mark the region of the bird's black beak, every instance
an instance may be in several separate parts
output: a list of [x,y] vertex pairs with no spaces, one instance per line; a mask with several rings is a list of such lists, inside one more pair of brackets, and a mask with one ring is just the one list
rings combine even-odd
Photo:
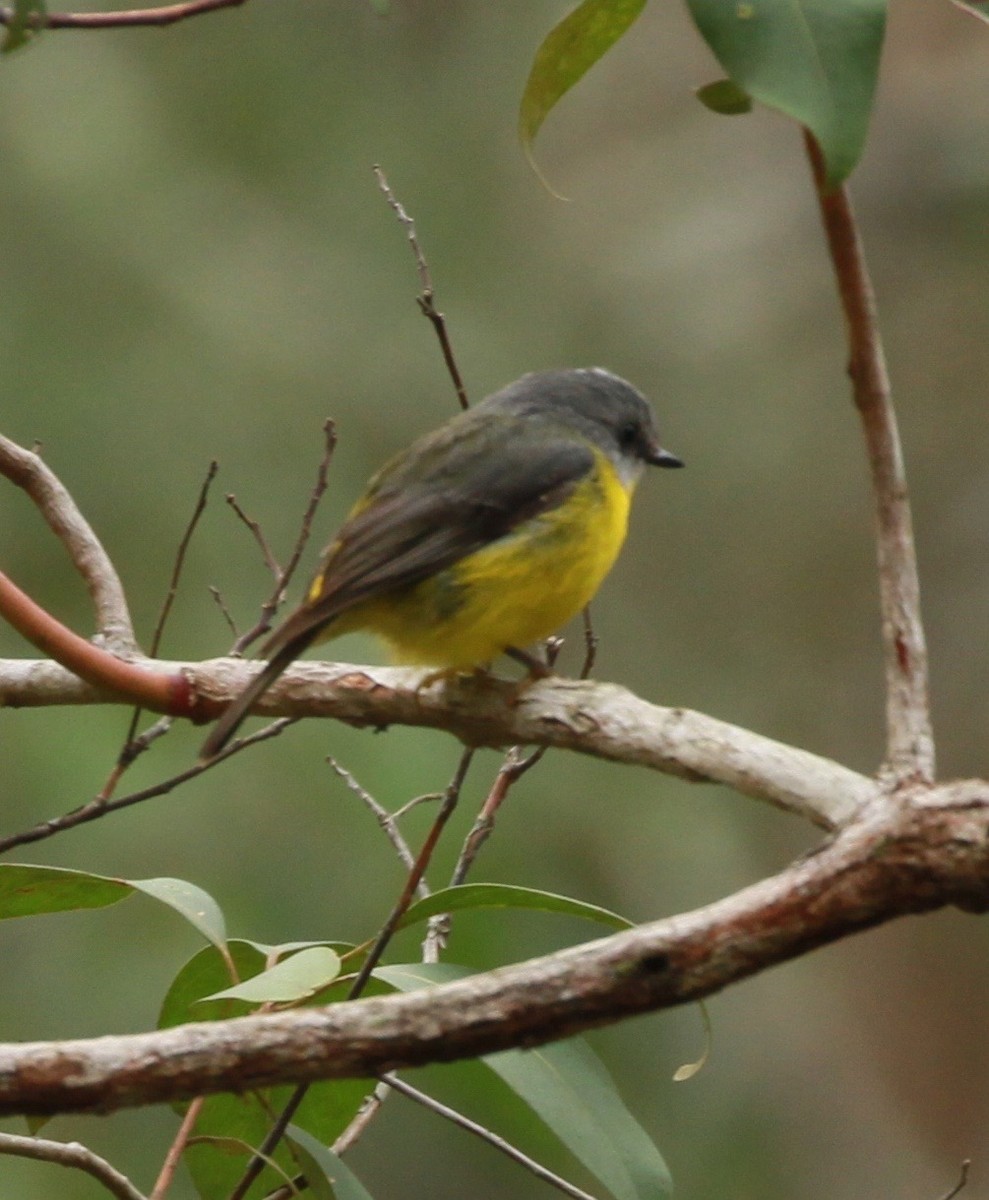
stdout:
[[649,464],[666,468],[682,468],[685,464],[681,459],[657,445],[650,447],[645,459]]

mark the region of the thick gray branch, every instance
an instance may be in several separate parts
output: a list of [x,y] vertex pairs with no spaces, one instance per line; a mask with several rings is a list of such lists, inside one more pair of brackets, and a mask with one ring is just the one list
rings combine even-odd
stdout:
[[899,916],[953,904],[980,911],[989,906],[989,783],[972,781],[879,800],[827,845],[774,876],[709,906],[565,951],[426,991],[213,1023],[197,1023],[149,1034],[0,1047],[0,1114],[100,1111],[292,1081],[373,1076],[385,1071],[474,1056],[514,1046],[532,1046],[632,1015],[696,1000],[828,942]]
[[[261,699],[256,710],[265,716],[330,717],[361,727],[379,728],[394,724],[445,729],[472,746],[504,746],[522,743],[564,748],[612,761],[644,766],[696,782],[718,783],[797,814],[828,830],[841,826],[878,793],[876,782],[834,762],[693,711],[650,704],[614,684],[552,678],[524,687],[487,677],[463,677],[417,690],[422,671],[299,661]],[[0,707],[107,702],[110,698],[49,661],[0,660]],[[197,694],[211,702],[227,702],[240,691],[258,665],[230,658],[191,664],[146,660],[149,671],[184,674]]]

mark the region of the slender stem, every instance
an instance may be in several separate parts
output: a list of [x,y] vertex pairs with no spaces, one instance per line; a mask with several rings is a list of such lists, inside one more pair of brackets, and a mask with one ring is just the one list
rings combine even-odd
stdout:
[[413,1087],[392,1073],[382,1077],[387,1085],[404,1096],[478,1137],[544,1181],[575,1200],[594,1200],[593,1196],[543,1166],[503,1138],[481,1125],[425,1093]]
[[[39,15],[28,22],[28,28],[53,28],[99,29],[123,27],[161,26],[222,9],[240,6],[246,0],[185,0],[185,2],[145,9],[99,12],[61,12]],[[13,11],[8,8],[0,8],[0,26],[9,25],[13,20]]]
[[197,1097],[189,1105],[176,1135],[168,1151],[149,1200],[164,1200],[173,1182],[175,1173],[187,1146],[205,1101],[205,1097]]
[[934,777],[935,755],[929,708],[927,658],[920,608],[920,590],[905,469],[876,310],[875,297],[848,192],[844,186],[827,190],[823,158],[814,136],[805,129],[804,138],[845,319],[849,351],[848,372],[852,382],[854,401],[861,419],[872,480],[875,508],[886,691],[887,739],[885,770],[893,787],[915,781],[930,782]]

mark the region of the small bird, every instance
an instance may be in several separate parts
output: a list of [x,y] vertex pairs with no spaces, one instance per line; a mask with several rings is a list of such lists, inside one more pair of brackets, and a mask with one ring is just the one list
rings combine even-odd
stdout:
[[222,714],[203,746],[202,759],[213,757],[228,743],[254,703],[310,644],[356,630],[372,632],[388,644],[397,662],[454,671],[480,668],[505,651],[539,673],[541,665],[522,648],[555,632],[588,604],[613,564],[625,539],[631,496],[645,466],[682,467],[681,460],[661,447],[649,403],[632,385],[600,367],[530,373],[453,418],[389,461],[373,478],[325,552],[305,600],[276,629],[262,649],[269,661]]

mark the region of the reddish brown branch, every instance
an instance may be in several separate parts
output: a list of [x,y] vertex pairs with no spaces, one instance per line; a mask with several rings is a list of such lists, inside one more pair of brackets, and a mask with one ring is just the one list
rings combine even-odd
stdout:
[[[144,9],[96,12],[59,12],[36,16],[27,22],[27,29],[101,29],[127,27],[165,26],[222,9],[241,6],[246,0],[186,0],[186,2]],[[3,6],[0,10],[0,26],[9,26],[14,20],[13,10]]]
[[849,350],[848,369],[864,434],[872,481],[875,507],[882,627],[886,682],[887,744],[885,768],[893,785],[934,779],[934,744],[930,720],[926,645],[920,610],[920,590],[905,469],[875,305],[875,298],[847,189],[827,190],[823,157],[813,134],[805,130],[804,136],[845,319]]
[[148,708],[180,715],[191,715],[196,703],[196,697],[185,677],[179,673],[167,674],[150,670],[144,666],[118,658],[69,630],[32,600],[5,575],[0,572],[0,611],[7,621],[35,646],[81,679],[99,688],[119,695]]

